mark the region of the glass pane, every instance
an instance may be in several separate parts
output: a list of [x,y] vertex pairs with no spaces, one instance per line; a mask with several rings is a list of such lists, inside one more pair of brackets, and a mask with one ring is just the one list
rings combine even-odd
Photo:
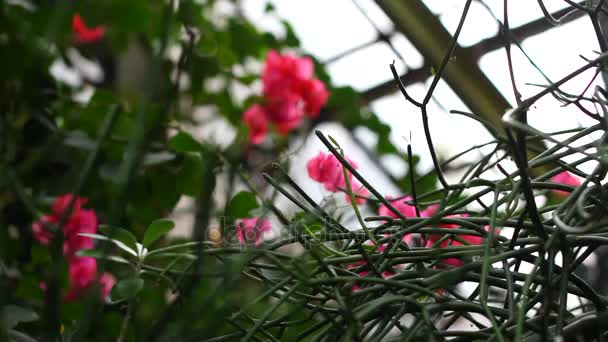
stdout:
[[[389,66],[396,58],[396,57],[386,43],[380,42],[355,52],[329,65],[328,69],[336,85],[349,85],[360,91],[363,91],[388,79],[392,78],[392,74]],[[397,72],[402,73],[405,69],[401,62],[396,62]]]
[[[334,0],[330,1],[320,0],[295,1],[290,0],[272,0],[279,16],[290,22],[301,41],[302,48],[306,51],[311,53],[320,59],[325,60],[362,43],[375,39],[377,35],[372,26],[352,3],[351,0]],[[261,28],[277,29],[277,19],[263,12],[267,1],[257,0],[245,0],[243,5],[248,16],[255,21]]]

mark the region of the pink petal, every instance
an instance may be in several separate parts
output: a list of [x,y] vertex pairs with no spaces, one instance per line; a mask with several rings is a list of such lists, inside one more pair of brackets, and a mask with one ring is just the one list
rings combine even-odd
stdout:
[[[61,217],[68,208],[68,206],[73,197],[73,194],[64,194],[56,199],[52,207],[52,211],[55,216]],[[85,198],[77,198],[74,203],[71,209],[71,214],[77,213],[81,208],[88,200]]]
[[252,240],[257,245],[261,244],[262,240],[263,234],[272,230],[270,220],[261,218],[257,218],[244,218],[237,221],[236,228],[236,235],[238,240],[242,245]]
[[[574,187],[578,187],[581,183],[581,180],[576,176],[567,171],[564,171],[552,177],[551,180],[552,182],[562,184],[569,185]],[[553,190],[552,192],[557,195],[561,197],[565,197],[569,195],[569,192],[565,191],[557,190]]]
[[303,114],[300,102],[300,98],[296,95],[291,93],[285,93],[280,96],[267,98],[267,107],[266,107],[268,119],[276,125],[277,131],[281,134],[285,135],[300,125],[303,118]]
[[[369,190],[368,190],[358,183],[358,182],[354,181],[351,184],[352,191],[355,196],[361,196],[368,197],[370,194]],[[358,204],[363,204],[368,200],[365,198],[359,197],[355,197],[355,202]],[[347,201],[350,203],[350,195],[346,194]]]
[[45,215],[38,221],[34,222],[32,226],[32,230],[34,234],[34,238],[40,243],[44,245],[48,245],[53,237],[53,233],[47,228],[50,228],[50,225],[55,224],[59,221],[57,219],[55,216]]
[[64,254],[68,259],[74,256],[79,250],[86,249],[92,249],[94,246],[94,242],[92,238],[80,235],[82,233],[86,233],[93,234],[97,233],[97,227],[98,223],[96,213],[92,210],[87,210],[83,209],[71,217],[67,224],[65,225],[63,230],[65,239],[63,249]]
[[322,183],[323,177],[321,164],[325,158],[325,154],[323,152],[319,152],[319,154],[308,161],[306,166],[309,177],[314,180]]
[[[341,188],[346,189],[343,167],[339,160],[332,154],[327,153],[320,153],[315,157],[307,162],[307,167],[308,173],[311,178],[316,181],[323,184],[326,190],[333,192],[337,192]],[[361,187],[359,183],[353,181],[353,177],[351,173],[347,172],[353,191],[364,196],[368,195],[367,189]],[[356,169],[357,165],[348,158],[344,158]],[[365,199],[358,198],[357,203],[364,203]]]
[[329,97],[329,93],[326,88],[324,84],[320,80],[316,79],[310,79],[303,82],[302,89],[302,96],[304,100],[305,104],[305,111],[308,116],[314,118],[318,116],[322,107],[324,106],[327,101]]
[[314,64],[311,59],[312,58],[306,57],[294,57],[295,71],[295,75],[300,79],[307,79],[313,76],[314,69]]
[[257,104],[247,109],[243,115],[243,119],[245,123],[249,129],[249,139],[252,144],[259,144],[263,142],[267,134],[268,130],[268,120],[266,117],[266,113],[263,107]]
[[70,286],[66,295],[66,300],[72,301],[81,297],[86,291],[86,290],[91,283],[95,279],[97,270],[95,258],[90,257],[75,257],[69,264],[69,270]]
[[[415,207],[404,202],[406,201],[412,201],[412,196],[407,196],[403,198],[395,200],[391,200],[391,196],[386,196],[386,197],[394,208],[399,212],[406,217],[416,217]],[[379,216],[388,216],[394,218],[398,218],[398,215],[395,213],[384,204],[379,207]]]
[[425,210],[421,211],[421,216],[424,217],[431,217],[439,210],[440,206],[436,204],[435,204],[427,207]]
[[78,43],[92,43],[102,39],[105,34],[106,30],[105,26],[98,26],[91,28],[88,27],[82,18],[79,14],[74,14],[72,22],[72,29],[74,36],[74,41]]
[[100,278],[101,290],[101,297],[104,298],[108,296],[116,282],[116,281],[115,277],[111,274],[106,272],[105,271]]

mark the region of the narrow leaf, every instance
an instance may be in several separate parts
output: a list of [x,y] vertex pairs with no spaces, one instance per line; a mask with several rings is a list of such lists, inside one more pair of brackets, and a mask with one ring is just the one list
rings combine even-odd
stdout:
[[134,297],[140,292],[144,285],[144,280],[140,278],[134,277],[124,279],[120,280],[112,290],[112,297],[122,299],[129,299]]
[[170,148],[177,152],[198,152],[202,150],[202,145],[197,141],[189,134],[184,132],[180,132],[174,136],[170,139],[168,144]]
[[147,229],[144,235],[143,240],[143,246],[147,247],[157,240],[162,237],[166,234],[174,227],[174,223],[172,221],[165,219],[160,219],[153,222]]
[[13,305],[7,305],[2,308],[0,317],[6,329],[10,329],[22,322],[30,322],[35,321],[39,319],[37,313],[30,309],[19,306]]
[[129,231],[125,229],[117,227],[103,225],[98,228],[104,235],[112,239],[117,240],[123,243],[130,248],[135,251],[137,251],[137,240],[135,236]]
[[111,239],[103,235],[86,233],[79,233],[80,236],[83,236],[92,238],[97,240],[108,241],[112,242],[114,244],[121,249],[132,255],[137,257],[139,255],[138,254],[135,249],[131,248],[122,242],[118,240],[114,239]]
[[248,217],[251,210],[258,208],[258,206],[255,195],[253,193],[245,191],[241,191],[234,196],[230,201],[227,208],[227,215],[234,219]]

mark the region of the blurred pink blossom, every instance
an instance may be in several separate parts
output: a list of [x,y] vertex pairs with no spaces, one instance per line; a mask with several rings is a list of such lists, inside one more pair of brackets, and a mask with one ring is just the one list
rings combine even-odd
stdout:
[[320,113],[321,108],[324,106],[328,99],[329,93],[324,84],[324,83],[317,79],[310,79],[302,82],[302,95],[304,100],[305,106],[305,112],[308,116],[313,118],[317,117]]
[[[567,171],[564,171],[552,177],[551,180],[552,182],[562,184],[569,185],[574,187],[578,187],[581,183],[581,180],[576,176]],[[552,192],[557,195],[561,197],[565,197],[569,195],[569,192],[558,190],[553,190]]]
[[264,108],[258,104],[255,104],[244,112],[243,119],[249,128],[249,140],[254,144],[258,144],[262,143],[266,136],[268,131],[268,121]]
[[321,109],[327,101],[329,94],[324,84],[319,80],[313,77],[314,65],[311,59],[307,57],[301,57],[291,54],[281,54],[274,50],[270,50],[267,56],[262,75],[263,97],[261,103],[249,108],[244,114],[244,120],[250,131],[249,139],[252,144],[261,144],[268,132],[268,123],[272,123],[280,134],[285,135],[300,125],[304,115],[311,117],[317,117]]
[[[70,286],[65,297],[67,301],[72,301],[81,298],[95,281],[97,276],[97,266],[96,259],[89,257],[76,257],[69,262],[69,270]],[[101,298],[105,298],[109,293],[115,283],[115,279],[110,273],[104,273],[100,278],[101,292],[100,294]]]
[[[39,221],[33,223],[32,228],[35,240],[44,245],[49,245],[53,238],[53,234],[49,229],[49,225],[57,225],[66,214],[65,223],[60,229],[64,237],[63,246],[63,253],[67,260],[69,266],[70,286],[66,295],[66,300],[70,301],[80,298],[97,277],[97,270],[96,259],[89,257],[80,257],[75,254],[80,250],[94,248],[94,242],[92,238],[79,235],[83,233],[96,233],[98,224],[97,216],[93,210],[81,208],[87,202],[87,198],[75,198],[71,212],[67,212],[69,204],[73,198],[73,194],[66,194],[57,198],[52,206],[52,214],[43,216]],[[100,278],[102,288],[101,297],[105,298],[115,283],[114,277],[108,273],[103,273]],[[46,285],[42,283],[41,288],[45,289]]]
[[[320,152],[319,154],[307,162],[307,170],[310,178],[324,185],[325,189],[332,192],[336,192],[342,189],[346,189],[346,183],[343,170],[343,166],[333,154]],[[351,173],[347,172],[352,191],[355,195],[364,196],[369,195],[369,191],[363,187],[358,182],[354,180]],[[349,158],[345,157],[349,164],[356,169],[358,168],[357,164]],[[356,197],[357,204],[362,204],[367,200],[364,198]],[[350,196],[346,194],[347,200],[350,201]]]
[[100,40],[104,37],[106,30],[105,26],[97,26],[92,28],[88,27],[83,18],[79,14],[75,14],[73,17],[72,24],[73,38],[76,43],[91,43],[96,42]]
[[[82,249],[89,249],[93,247],[94,243],[92,238],[81,236],[80,233],[96,233],[98,224],[96,213],[92,210],[82,209],[82,205],[86,204],[87,198],[77,198],[74,202],[71,212],[67,217],[65,224],[61,227],[64,238],[63,250],[64,256],[68,259],[74,257],[75,253]],[[44,245],[48,245],[53,237],[52,232],[48,229],[51,224],[58,224],[68,208],[68,205],[73,196],[70,193],[57,198],[53,204],[52,209],[52,214],[43,216],[39,221],[33,223],[32,229],[34,234],[35,239]]]
[[254,241],[255,245],[258,245],[262,243],[263,234],[271,231],[271,224],[268,219],[258,218],[244,218],[238,221],[236,225],[236,236],[241,244],[246,244],[247,242]]

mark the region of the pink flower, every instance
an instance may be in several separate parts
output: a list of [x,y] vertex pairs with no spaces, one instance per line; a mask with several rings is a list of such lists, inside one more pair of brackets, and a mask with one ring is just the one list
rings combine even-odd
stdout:
[[[352,191],[355,196],[355,202],[358,204],[363,204],[365,203],[367,199],[363,197],[368,197],[370,194],[369,190],[364,187],[356,181],[352,180],[354,181],[351,181],[351,187]],[[347,193],[347,199],[349,203],[351,202],[350,197]]]
[[263,87],[263,93],[269,121],[275,123],[278,132],[284,135],[300,125],[303,115],[304,104],[303,85],[310,80],[313,75],[314,66],[310,58],[304,57],[301,58],[294,55],[286,54],[282,55],[272,49],[268,54],[262,77]]
[[[461,239],[472,245],[480,245],[483,241],[482,236],[472,235],[458,235],[460,239]],[[463,246],[464,244],[457,240],[452,238],[448,238],[439,244],[438,248],[442,248],[450,246]],[[464,261],[459,258],[449,258],[442,260],[442,263],[453,266],[458,267],[463,265]],[[431,234],[427,242],[427,247],[431,247],[438,241],[442,238],[442,234]],[[457,224],[440,224],[439,227],[444,228],[451,229],[461,227]],[[467,213],[462,215],[450,215],[446,217],[468,217]],[[488,228],[486,226],[486,231]]]
[[342,165],[338,159],[333,154],[320,152],[317,156],[309,160],[307,164],[307,170],[310,178],[324,185],[325,189],[333,192],[338,191],[338,187],[345,186],[345,182]]
[[268,122],[273,123],[279,133],[285,135],[300,125],[305,114],[311,117],[317,117],[321,108],[327,101],[329,94],[324,84],[313,76],[314,65],[311,59],[307,57],[300,57],[290,54],[281,54],[272,49],[267,56],[262,76],[263,92],[263,98],[262,103],[247,110],[244,114],[244,119],[250,130],[250,141],[254,144],[259,144],[267,134]]
[[302,120],[302,110],[299,96],[296,94],[286,93],[283,97],[269,98],[266,99],[266,111],[268,119],[275,124],[278,132],[283,135],[287,135],[292,130],[299,126]]
[[[97,269],[96,260],[91,257],[76,257],[69,262],[69,270],[70,286],[66,295],[66,301],[72,301],[81,298],[95,281],[97,276]],[[114,277],[108,273],[104,273],[100,278],[101,291],[100,294],[101,298],[105,298],[109,293],[115,283]]]
[[[343,167],[339,160],[332,154],[320,152],[317,156],[311,159],[307,163],[307,170],[310,178],[324,185],[325,189],[332,192],[336,192],[341,189],[339,188],[346,189],[346,182],[344,176]],[[366,196],[370,193],[368,190],[364,188],[356,181],[354,181],[351,173],[347,172],[353,193],[357,195]],[[356,163],[348,158],[345,158],[356,170],[358,167]],[[365,198],[356,198],[356,203],[361,204],[365,202]],[[346,197],[350,202],[350,197],[347,193]]]
[[[351,270],[367,264],[365,261],[362,260],[346,266],[346,270]],[[384,279],[388,279],[394,276],[395,274],[396,273],[386,270],[381,273],[381,277]],[[357,275],[361,277],[365,277],[369,276],[370,272],[367,270],[363,270],[365,271],[358,272]],[[356,284],[352,286],[352,292],[357,292],[361,289],[359,285]]]
[[90,29],[79,14],[74,14],[72,24],[72,29],[74,37],[74,41],[77,43],[91,43],[96,42],[102,39],[105,34],[106,30],[105,26],[97,26]]
[[247,242],[254,241],[255,245],[258,245],[262,243],[262,237],[264,233],[271,231],[271,224],[268,219],[258,218],[245,218],[238,221],[236,227],[236,234],[237,238],[241,244],[246,244]]
[[92,210],[88,210],[82,209],[73,215],[63,229],[65,238],[63,248],[63,253],[68,259],[74,256],[77,251],[84,249],[92,249],[94,246],[94,242],[92,238],[79,235],[82,233],[96,234],[98,223],[96,213]]
[[[551,180],[552,182],[562,184],[569,185],[574,187],[578,187],[581,183],[580,179],[576,176],[567,171],[564,171],[552,177]],[[552,192],[557,195],[561,197],[565,197],[569,195],[569,192],[558,190],[553,190]]]
[[310,79],[302,82],[302,94],[305,104],[304,110],[308,116],[314,118],[318,116],[320,112],[320,109],[324,106],[328,99],[329,93],[326,88],[324,84],[320,80],[316,79]]
[[[410,195],[400,199],[391,200],[392,196],[386,196],[387,199],[396,210],[406,217],[416,217],[416,212],[415,207],[405,202],[412,201],[413,199]],[[396,219],[398,218],[398,215],[388,208],[386,205],[382,204],[379,208],[378,212],[380,216],[387,216]],[[402,239],[405,243],[409,245],[413,243],[413,234],[405,234]],[[420,216],[424,217],[424,212],[422,212]]]
[[69,270],[70,286],[66,295],[66,299],[70,301],[74,300],[82,296],[89,285],[95,278],[97,273],[96,260],[91,257],[75,257],[69,264]]
[[[68,208],[69,203],[72,201],[73,195],[71,194],[66,194],[58,197],[55,201],[52,206],[52,211],[54,215],[59,216],[63,214]],[[87,198],[78,198],[74,200],[71,212],[70,214],[74,214],[80,211],[81,207],[87,202]]]
[[[319,154],[307,163],[307,170],[311,178],[323,184],[328,191],[338,191],[340,187],[346,187],[343,169],[343,167],[339,160],[331,153],[327,153],[319,152]],[[350,159],[346,157],[345,159],[357,170],[358,165]],[[352,185],[352,174],[348,173],[348,177]]]
[[266,113],[263,107],[257,104],[246,110],[243,116],[244,123],[249,127],[249,140],[254,144],[259,144],[263,142],[267,134],[268,130],[268,120],[266,117]]
[[[406,201],[412,201],[412,196],[407,196],[401,199],[391,200],[391,196],[387,196],[387,198],[393,207],[399,211],[402,214],[407,217],[416,217],[415,207],[406,203]],[[380,216],[388,216],[394,218],[398,218],[397,214],[390,210],[386,205],[382,204],[379,208],[378,212]]]
[[34,238],[42,245],[49,245],[51,240],[52,240],[53,234],[47,227],[49,227],[54,224],[56,224],[58,220],[54,216],[50,215],[44,215],[40,220],[33,223],[32,228],[34,234]]
[[302,82],[313,77],[314,66],[311,59],[307,57],[302,58],[289,54],[280,55],[276,50],[272,50],[268,53],[262,77],[263,87],[263,94],[267,97],[271,98],[276,97],[283,97],[286,92],[298,93]]
[[107,272],[104,272],[101,276],[99,281],[101,286],[101,297],[104,298],[108,296],[116,282],[116,281],[115,277],[111,274]]
[[[73,198],[73,194],[66,194],[57,198],[52,206],[52,214],[43,216],[40,220],[34,223],[32,227],[35,239],[44,245],[48,245],[53,238],[53,234],[46,226],[53,224],[57,224],[67,215],[65,224],[60,228],[64,238],[63,253],[67,260],[69,265],[70,286],[66,295],[66,300],[71,301],[80,298],[87,290],[95,280],[97,276],[97,270],[96,259],[89,257],[80,257],[75,254],[80,250],[94,248],[94,242],[92,238],[81,236],[80,233],[96,233],[98,224],[97,216],[93,210],[81,208],[87,202],[87,198],[75,198],[70,214],[66,213]],[[105,273],[100,277],[101,297],[105,299],[115,282],[114,278],[110,273]],[[41,288],[46,289],[46,284],[42,283]]]
[[426,209],[425,209],[421,211],[421,216],[424,217],[431,217],[436,213],[440,206],[436,204],[428,206]]
[[[86,204],[87,198],[77,198],[74,202],[71,212],[66,218],[65,225],[61,227],[64,238],[63,251],[64,255],[68,260],[74,256],[76,252],[82,249],[89,249],[93,247],[94,243],[92,238],[80,236],[79,233],[96,233],[98,224],[96,213],[92,210],[82,209],[82,205]],[[59,223],[66,213],[69,204],[73,197],[70,193],[57,198],[53,204],[52,209],[52,214],[43,216],[39,221],[33,223],[32,228],[35,239],[44,245],[48,245],[53,237],[53,233],[48,229],[50,225]]]

